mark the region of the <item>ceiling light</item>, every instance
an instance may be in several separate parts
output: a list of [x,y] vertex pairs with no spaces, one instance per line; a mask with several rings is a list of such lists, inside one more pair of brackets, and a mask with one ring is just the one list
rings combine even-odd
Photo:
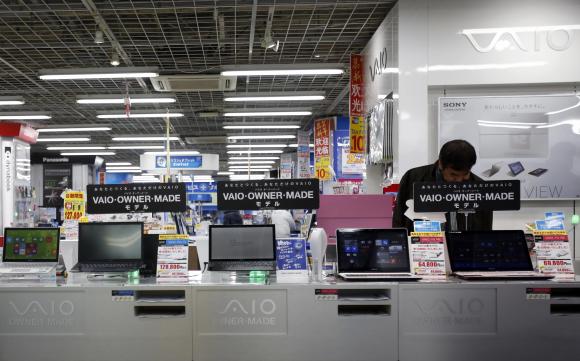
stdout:
[[110,155],[114,155],[117,153],[113,152],[104,151],[102,152],[61,152],[60,154],[63,156],[74,156],[93,155],[97,155],[101,156]]
[[262,139],[293,139],[297,137],[294,135],[241,135],[239,136],[228,136],[228,139],[233,140],[243,140]]
[[39,138],[38,137],[37,142],[86,142],[90,141],[90,137],[69,137],[67,138]]
[[0,112],[0,120],[44,120],[51,119],[52,117],[43,112]]
[[185,115],[182,113],[175,112],[161,113],[155,113],[135,112],[131,112],[128,116],[126,113],[106,114],[98,114],[96,118],[103,119],[112,119],[133,118],[163,118],[182,117]]
[[272,169],[272,167],[270,166],[254,166],[250,167],[229,167],[229,171],[234,171],[253,170],[261,170],[263,171]]
[[126,169],[128,170],[114,169],[111,170],[107,168],[106,173],[141,173],[141,170],[136,170]]
[[[113,136],[112,141],[165,141],[168,139],[164,136],[123,136],[121,137],[114,137]],[[178,141],[180,137],[174,136],[170,136],[169,139],[171,141]]]
[[224,97],[224,101],[229,102],[249,102],[272,101],[310,101],[321,100],[325,99],[324,93],[320,92],[273,92],[271,93],[249,93],[241,95],[232,95],[225,98]]
[[315,76],[320,75],[340,75],[344,73],[343,64],[274,64],[270,65],[264,64],[258,65],[226,66],[220,74],[224,76],[298,76],[311,75]]
[[107,147],[107,149],[126,150],[140,150],[161,149],[165,149],[165,146],[161,145],[132,145],[128,146],[111,146]]
[[120,65],[120,61],[119,56],[117,52],[113,52],[110,62],[111,65],[116,67]]
[[4,96],[0,97],[0,106],[17,105],[23,105],[25,102],[23,97],[19,96]]
[[226,109],[225,108],[223,116],[228,117],[243,117],[250,116],[254,117],[275,116],[303,116],[312,115],[312,113],[309,109],[285,110],[280,110],[280,108],[270,108],[268,109],[253,109],[250,111],[246,110]]
[[70,128],[60,127],[56,127],[54,128],[42,128],[38,129],[39,134],[40,133],[44,133],[71,132],[79,132],[100,131],[109,131],[113,128],[109,127],[76,127]]
[[213,180],[212,176],[194,176],[193,178],[193,182],[213,182]]
[[[298,146],[298,144],[289,144],[288,147],[295,148],[299,147]],[[310,148],[314,148],[314,144],[312,143],[310,143],[309,146]]]
[[[170,151],[170,155],[198,155],[201,154],[197,151]],[[168,154],[166,153],[168,152],[146,152],[144,154],[164,155]]]
[[223,126],[223,129],[230,129],[234,130],[239,129],[299,129],[301,125],[291,125],[275,124],[267,123],[250,125],[246,125],[239,123],[239,125],[228,125],[226,122]]
[[272,165],[229,165],[228,168],[231,169],[249,169],[247,168],[254,169],[271,169],[272,167]]
[[99,44],[103,44],[104,42],[104,35],[102,31],[100,30],[98,30],[95,32],[94,43]]
[[244,165],[251,164],[249,165],[262,164],[274,164],[277,162],[273,161],[266,161],[268,160],[260,161],[256,161],[252,160],[250,161],[228,161],[228,164],[232,165],[241,164],[239,165]]
[[283,151],[281,150],[234,150],[226,152],[229,154],[276,154],[283,153]]
[[287,144],[229,144],[225,146],[227,147],[225,148],[285,148]]
[[111,166],[107,164],[107,170],[119,170],[123,169],[128,170],[139,170],[141,169],[140,166]]
[[49,150],[103,150],[106,148],[103,146],[50,146],[45,149]]
[[247,157],[237,156],[236,156],[229,157],[229,160],[277,160],[281,158],[277,156],[263,156]]
[[230,175],[230,180],[234,181],[245,180],[261,180],[265,179],[265,175],[249,175],[251,176],[243,175]]
[[[91,95],[89,96],[77,96],[77,104],[125,104],[125,97],[122,95]],[[172,103],[176,102],[175,95],[165,95],[161,96],[156,94],[136,94],[129,96],[130,102],[132,104],[159,103]]]
[[218,174],[216,175],[232,175],[235,173],[233,172],[225,171],[221,171],[216,173]]
[[230,167],[229,171],[237,173],[264,173],[269,171],[269,169],[231,169]]
[[107,162],[106,165],[107,167],[112,166],[130,166],[133,164],[129,162]]
[[128,78],[149,78],[159,76],[158,68],[154,67],[117,67],[113,68],[87,68],[65,69],[44,69],[39,72],[39,78],[42,80],[74,80],[105,79]]

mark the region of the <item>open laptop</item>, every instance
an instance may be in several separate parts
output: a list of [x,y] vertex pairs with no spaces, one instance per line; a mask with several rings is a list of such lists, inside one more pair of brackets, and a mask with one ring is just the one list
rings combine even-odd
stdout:
[[525,279],[549,279],[553,277],[534,271],[524,232],[520,230],[499,230],[497,231],[479,231],[447,232],[446,237],[451,269],[457,277],[470,280]]
[[504,164],[504,162],[502,161],[500,162],[499,162],[492,164],[491,168],[484,171],[482,174],[487,177],[491,177],[496,174],[500,171]]
[[78,256],[78,262],[71,271],[90,272],[96,273],[107,272],[126,272],[140,269],[143,263],[142,256],[143,222],[104,222],[102,223],[79,223]]
[[208,270],[213,271],[252,271],[256,270],[271,271],[276,271],[276,251],[275,230],[274,225],[210,225],[209,230],[209,257]]
[[385,229],[363,229],[353,228],[351,229],[337,229],[337,268],[338,276],[345,280],[352,281],[398,281],[405,280],[414,281],[422,278],[411,274],[407,230],[403,228]]
[[28,274],[49,274],[56,266],[58,261],[59,251],[59,238],[60,236],[58,228],[5,228],[4,233],[3,261],[0,267],[0,276],[6,276]]

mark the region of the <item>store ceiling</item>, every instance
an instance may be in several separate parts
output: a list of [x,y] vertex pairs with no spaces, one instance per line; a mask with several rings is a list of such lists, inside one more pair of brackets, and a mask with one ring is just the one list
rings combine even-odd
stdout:
[[[102,94],[124,94],[128,86],[130,94],[156,93],[149,79],[122,81],[103,80],[45,81],[37,79],[39,69],[95,67],[108,67],[113,51],[112,41],[105,32],[104,43],[96,44],[94,40],[98,20],[108,27],[126,57],[119,66],[157,66],[162,74],[218,74],[222,66],[252,64],[343,63],[347,67],[350,53],[361,51],[396,1],[386,0],[337,1],[311,0],[257,0],[253,48],[250,55],[253,1],[152,0],[148,1],[100,0],[12,0],[0,2],[0,96],[22,95],[27,103],[22,106],[1,107],[0,111],[46,111],[52,113],[52,119],[34,124],[39,125],[87,125],[110,124],[113,131],[81,134],[91,136],[91,144],[109,145],[112,135],[159,135],[165,132],[164,119],[126,119],[98,120],[96,113],[110,110],[123,111],[123,105],[78,105],[75,96]],[[224,92],[177,92],[177,101],[169,108],[183,111],[185,117],[171,119],[173,133],[181,137],[218,136],[227,135],[221,124],[226,120],[222,116],[200,117],[198,112],[213,112],[234,107],[312,107],[314,115],[305,117],[263,118],[246,118],[246,121],[299,121],[304,128],[314,116],[348,113],[348,100],[345,89],[348,84],[348,72],[340,76],[264,77],[238,77],[236,92],[275,92],[324,91],[327,99],[321,101],[273,103],[224,104]],[[280,40],[279,51],[265,50],[260,44],[266,29],[268,14],[272,8],[274,12],[271,31],[273,40]],[[220,154],[223,160],[226,150],[224,144],[208,144],[192,145],[174,143],[174,148],[185,148]],[[126,160],[137,162],[141,151],[118,150],[116,156],[106,156],[106,160]],[[157,106],[134,104],[132,110],[156,109],[164,112],[167,106],[162,104]],[[34,146],[33,151],[45,149],[46,144]]]

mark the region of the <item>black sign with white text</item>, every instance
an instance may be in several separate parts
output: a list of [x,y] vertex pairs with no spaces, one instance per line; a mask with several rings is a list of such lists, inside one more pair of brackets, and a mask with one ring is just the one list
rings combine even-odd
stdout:
[[138,183],[134,184],[102,185],[87,185],[87,213],[92,214],[127,213],[173,212],[183,212],[187,210],[186,197],[186,187],[185,183]]
[[319,179],[268,179],[270,180],[240,181],[223,181],[217,183],[218,210],[249,210],[272,209],[319,209]]
[[502,210],[520,210],[520,180],[506,180],[504,181],[472,182],[418,182],[413,184],[414,192],[414,212],[441,212],[464,211],[491,210],[497,211]]

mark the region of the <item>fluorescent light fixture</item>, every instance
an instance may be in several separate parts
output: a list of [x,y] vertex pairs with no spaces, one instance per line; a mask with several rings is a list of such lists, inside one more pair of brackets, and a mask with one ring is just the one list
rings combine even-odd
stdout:
[[227,147],[225,148],[284,148],[288,146],[285,144],[229,144],[225,146]]
[[248,109],[244,110],[238,109],[224,109],[224,117],[256,117],[279,116],[305,116],[312,115],[312,111],[309,109],[299,109],[291,110],[293,109],[280,110],[280,108],[258,108],[254,109]]
[[140,166],[111,166],[107,165],[107,170],[115,170],[128,169],[133,170],[137,169],[139,170],[141,169]]
[[213,180],[212,176],[194,176],[193,178],[193,182],[213,182]]
[[[298,144],[289,144],[288,146],[292,148],[297,148],[298,146]],[[310,148],[314,148],[314,144],[312,143],[310,143],[309,146]]]
[[103,114],[98,114],[96,118],[103,119],[112,119],[135,118],[163,118],[170,117],[168,118],[179,117],[183,117],[184,115],[183,113],[175,112],[153,112],[149,111],[147,112],[139,111],[141,112],[131,111],[128,116],[124,113],[119,113],[109,114],[111,113]]
[[20,96],[0,96],[0,106],[18,105],[22,105],[25,104],[24,98]]
[[323,92],[272,92],[270,93],[249,93],[237,95],[231,95],[224,98],[224,101],[229,102],[246,102],[279,101],[309,101],[324,100],[325,96]]
[[103,146],[50,146],[45,149],[49,150],[103,150],[106,148]]
[[[122,136],[120,137],[114,137],[113,136],[112,141],[165,141],[168,139],[164,136]],[[171,141],[178,141],[180,137],[174,136],[170,136],[169,139]]]
[[114,152],[104,151],[100,151],[102,152],[96,151],[98,152],[61,152],[60,154],[63,156],[74,156],[93,155],[103,156],[108,155],[113,155],[117,154]]
[[107,162],[106,165],[107,167],[112,166],[130,166],[133,164],[130,162]]
[[228,139],[233,140],[242,140],[263,139],[294,139],[297,137],[294,135],[277,135],[274,134],[270,135],[250,135],[232,136],[228,136]]
[[39,71],[39,78],[42,80],[82,80],[101,79],[146,78],[156,77],[160,75],[157,67],[115,67],[113,68],[93,68],[59,69],[44,69]]
[[[197,151],[170,151],[170,155],[198,155],[201,154]],[[143,154],[165,155],[167,154],[167,152],[157,152],[149,151],[151,152],[146,152]]]
[[247,180],[261,180],[265,179],[265,175],[249,175],[251,176],[243,175],[230,175],[230,180],[234,181]]
[[165,149],[165,146],[161,145],[133,145],[129,146],[110,146],[106,148],[108,149],[123,150],[146,150],[161,149]]
[[127,170],[119,169],[108,169],[104,172],[109,173],[141,173],[141,170],[137,169],[136,170],[126,169]]
[[53,118],[44,112],[0,112],[0,120],[45,120]]
[[[126,98],[122,95],[90,95],[88,96],[77,96],[77,104],[124,104]],[[170,94],[165,94],[161,96],[156,94],[135,94],[129,96],[130,103],[133,104],[173,103],[176,102],[175,96]]]
[[284,152],[281,150],[234,150],[226,152],[229,154],[279,154]]
[[257,161],[252,160],[250,161],[228,161],[228,164],[233,165],[246,165],[251,164],[249,165],[262,164],[274,164],[277,162],[269,160]]
[[57,138],[39,138],[38,137],[37,142],[86,142],[90,141],[90,137],[69,137],[65,138],[59,137]]
[[271,169],[272,167],[272,165],[229,165],[229,169],[249,169],[247,168],[254,169]]
[[248,157],[236,156],[233,156],[229,157],[229,160],[254,160],[278,160],[281,158],[278,156],[262,156]]
[[238,123],[238,125],[230,125],[224,124],[223,128],[226,129],[299,129],[301,125],[295,124],[274,124],[266,123],[250,125],[245,125],[241,123]]
[[344,64],[315,64],[270,64],[252,65],[230,66],[225,66],[223,71],[220,74],[224,76],[299,76],[310,75],[314,76],[321,75],[340,75],[344,73]]
[[102,131],[108,131],[112,130],[112,128],[108,126],[102,126],[100,127],[62,127],[46,128],[42,128],[38,129],[39,134],[40,133],[48,133],[69,132],[79,132]]
[[216,173],[218,174],[216,175],[234,175],[234,172],[226,171],[221,171]]
[[229,169],[229,171],[237,173],[264,173],[269,171],[269,169],[233,169]]

